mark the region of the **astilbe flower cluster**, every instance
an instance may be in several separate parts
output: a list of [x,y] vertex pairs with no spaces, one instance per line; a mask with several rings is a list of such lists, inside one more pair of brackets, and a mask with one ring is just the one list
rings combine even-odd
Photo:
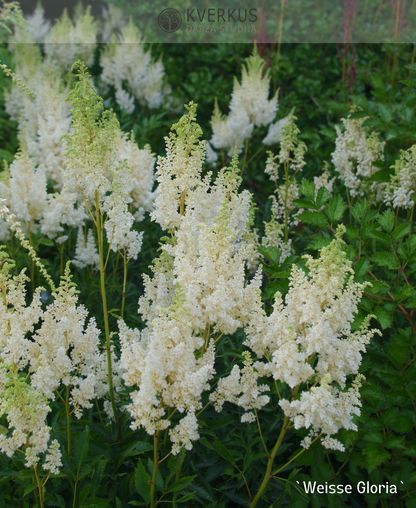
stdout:
[[[34,43],[33,32],[36,27],[28,23],[40,23],[46,30],[42,12],[38,9],[33,17],[26,22],[22,19],[15,25],[15,32],[10,47],[14,53],[17,73],[31,84],[34,99],[15,84],[6,95],[6,109],[10,116],[18,122],[24,164],[15,162],[10,169],[13,176],[13,182],[3,177],[1,196],[23,224],[23,229],[34,232],[39,228],[42,233],[59,242],[66,242],[65,227],[82,229],[88,216],[88,211],[78,189],[73,185],[68,185],[68,153],[67,140],[73,138],[77,120],[73,118],[74,106],[67,98],[68,90],[62,75],[70,69],[61,64],[62,57],[52,51],[59,50],[60,45],[46,44],[48,49],[43,57],[39,46]],[[127,249],[130,257],[135,257],[140,249],[141,238],[130,229],[134,221],[142,221],[146,212],[152,209],[154,197],[152,190],[154,182],[153,170],[155,161],[149,146],[140,151],[134,140],[126,137],[113,120],[112,156],[106,167],[124,168],[111,176],[113,191],[117,186],[117,192],[112,193],[113,200],[107,199],[108,208],[112,214],[107,225],[107,231],[113,250]],[[86,46],[61,44],[72,51],[71,60],[77,53],[71,50],[91,48],[91,56],[83,55],[87,61],[91,61],[94,45],[87,43],[91,34],[84,41],[82,33],[95,23],[88,10],[84,11],[80,8],[76,11],[74,24],[65,14],[54,26],[50,37],[57,39],[71,36],[74,29]],[[19,205],[25,185],[20,190],[12,183],[18,180],[34,183],[30,188],[45,189],[46,181],[50,180],[56,192],[42,193],[34,200],[27,194]],[[28,218],[26,213],[21,213],[27,201],[35,213]],[[2,222],[1,236],[4,240],[8,237],[7,229]],[[126,226],[122,231],[114,225],[122,218]],[[130,207],[132,214],[126,213],[126,206]],[[90,94],[90,99],[98,95],[94,92]],[[64,174],[67,184],[63,190]],[[89,76],[90,90],[94,90]],[[108,169],[107,176],[112,172]]]
[[278,98],[276,94],[269,100],[270,77],[268,71],[264,71],[265,62],[256,51],[246,61],[246,67],[243,65],[241,83],[235,77],[233,91],[228,116],[224,116],[220,111],[216,101],[213,117],[211,121],[213,134],[211,141],[212,145],[218,149],[224,148],[229,149],[228,155],[232,157],[235,147],[240,154],[245,140],[251,137],[254,126],[266,126],[274,120],[278,107]]
[[[64,176],[64,192],[76,193],[77,197],[78,207],[84,207],[92,214],[91,217],[94,221],[94,213],[105,212],[107,217],[104,225],[108,242],[113,251],[125,250],[128,258],[136,259],[141,248],[142,234],[133,229],[134,218],[129,209],[129,203],[134,202],[138,209],[138,217],[143,218],[144,211],[150,210],[152,199],[152,173],[153,157],[148,149],[138,150],[133,141],[126,140],[121,133],[117,117],[110,111],[102,111],[102,101],[91,84],[84,64],[79,62],[79,81],[67,97],[73,106],[72,115],[72,131],[66,138],[67,146]],[[143,194],[139,196],[140,180],[144,180]],[[122,158],[123,152],[127,155],[127,159]],[[90,259],[95,259],[92,251]],[[116,149],[120,145],[120,152]]]
[[[341,234],[345,230],[340,225],[335,239],[320,251],[320,256],[316,259],[305,255],[307,272],[293,264],[290,279],[289,290],[284,300],[280,293],[276,293],[272,312],[267,316],[258,298],[246,329],[247,340],[245,344],[259,359],[252,364],[252,376],[262,377],[266,376],[285,384],[290,388],[291,398],[281,398],[279,403],[285,415],[293,422],[296,429],[303,428],[310,429],[310,434],[303,442],[303,446],[308,447],[313,436],[323,434],[322,444],[328,448],[343,450],[343,445],[333,437],[341,428],[357,430],[352,417],[360,414],[359,388],[362,378],[359,374],[347,389],[348,376],[357,374],[366,346],[376,331],[368,329],[371,316],[367,317],[357,331],[352,331],[351,327],[365,284],[354,282],[352,265],[342,248]],[[216,391],[211,397],[219,411],[225,400],[235,401],[235,396],[246,397],[244,376],[236,383],[237,366],[231,376],[221,380]],[[253,395],[252,403],[236,401],[245,409],[256,409],[267,402],[266,396],[259,395],[264,388],[253,390],[252,379],[248,388]],[[254,415],[245,415],[243,421],[254,419]]]
[[74,62],[78,60],[83,60],[87,66],[92,65],[96,46],[99,27],[90,12],[91,6],[84,10],[81,3],[77,9],[76,8],[74,23],[69,17],[66,10],[58,21],[54,24],[49,33],[45,36],[44,47],[47,58],[63,71],[69,71]]
[[[265,172],[276,185],[275,193],[271,197],[272,202],[271,211],[271,220],[265,224],[265,234],[262,239],[262,244],[267,247],[276,247],[281,250],[280,265],[291,253],[291,241],[288,236],[289,229],[298,224],[297,213],[293,213],[296,209],[294,202],[299,196],[299,189],[296,179],[296,175],[306,164],[304,158],[307,146],[299,138],[300,131],[295,123],[296,117],[289,115],[281,133],[279,154],[275,155],[269,150],[266,163]],[[279,177],[279,164],[283,170],[283,176]]]
[[26,284],[28,280],[23,270],[17,275],[12,275],[14,264],[2,250],[0,258],[0,284],[2,296],[0,300],[0,415],[6,415],[9,433],[0,435],[0,449],[10,457],[19,449],[24,450],[27,468],[38,464],[41,454],[46,454],[43,468],[57,474],[61,465],[58,441],[49,439],[51,429],[47,424],[47,416],[50,411],[50,402],[55,399],[55,393],[65,385],[69,391],[69,401],[76,416],[81,418],[82,408],[91,408],[91,401],[98,397],[102,397],[108,392],[105,355],[99,349],[99,332],[93,318],[86,324],[87,312],[83,306],[78,304],[77,292],[71,280],[68,265],[58,289],[52,292],[53,302],[43,311],[41,296],[43,288],[39,287],[35,290],[31,304],[26,304]]
[[395,172],[393,174],[389,183],[385,184],[384,191],[384,200],[386,204],[395,207],[402,207],[408,209],[412,208],[415,204],[416,182],[416,145],[414,145],[406,151],[402,150],[399,157],[395,162],[394,167]]
[[384,156],[383,152],[385,143],[380,140],[378,134],[374,132],[369,134],[368,129],[363,126],[366,118],[358,118],[352,119],[349,115],[347,119],[342,119],[344,126],[344,132],[336,125],[337,137],[335,142],[336,146],[335,150],[332,154],[332,161],[339,176],[353,197],[362,196],[369,192],[375,194],[377,199],[382,199],[382,185],[375,183],[369,183],[367,180],[381,168],[373,164],[379,160],[383,160]]
[[[167,156],[159,159],[157,176],[159,187],[153,218],[167,231],[170,237],[162,247],[162,254],[153,264],[153,277],[145,277],[145,294],[140,300],[139,310],[147,326],[142,332],[129,329],[120,321],[121,362],[125,384],[134,387],[128,409],[133,419],[132,428],[143,427],[150,435],[168,427],[174,455],[182,448],[192,449],[192,442],[199,438],[196,412],[201,409],[201,394],[210,388],[210,381],[215,373],[215,341],[223,334],[231,334],[247,323],[247,319],[259,290],[260,279],[257,275],[249,284],[245,280],[245,266],[253,247],[247,241],[251,197],[247,191],[238,192],[239,180],[236,157],[231,168],[222,169],[214,183],[210,174],[202,179],[201,172],[206,146],[199,138],[202,132],[195,122],[195,106],[191,104],[187,115],[172,127],[173,132],[166,138]],[[176,424],[175,412],[185,414]]]
[[100,55],[100,64],[103,69],[101,77],[102,82],[116,89],[116,100],[120,107],[130,115],[135,109],[134,99],[138,100],[140,104],[152,109],[160,107],[164,99],[170,92],[170,87],[165,84],[165,71],[161,60],[153,61],[150,51],[145,51],[142,37],[139,30],[131,22],[122,28],[120,36],[113,35],[112,41]]

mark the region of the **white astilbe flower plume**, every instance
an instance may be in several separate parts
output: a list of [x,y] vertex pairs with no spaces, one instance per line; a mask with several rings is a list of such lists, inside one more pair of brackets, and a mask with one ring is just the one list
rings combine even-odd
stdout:
[[0,197],[5,200],[5,204],[21,224],[25,234],[36,231],[47,207],[46,177],[42,168],[35,168],[34,162],[28,155],[27,150],[19,152],[9,169],[9,178],[0,183]]
[[349,115],[347,119],[342,119],[345,129],[343,133],[336,125],[337,138],[335,142],[336,146],[335,150],[332,154],[332,161],[339,176],[349,190],[351,196],[364,196],[366,192],[372,191],[377,193],[377,184],[367,182],[368,178],[380,169],[373,164],[378,160],[383,160],[384,156],[383,152],[385,143],[380,141],[377,133],[368,134],[368,129],[362,126],[366,118],[351,119]]
[[243,65],[241,84],[235,77],[233,91],[230,106],[230,113],[226,117],[221,114],[216,101],[213,117],[211,121],[213,133],[211,143],[216,149],[229,148],[228,155],[232,156],[236,147],[238,154],[242,151],[244,141],[252,135],[254,126],[264,126],[269,124],[274,120],[278,107],[278,100],[277,93],[269,100],[270,77],[268,71],[264,72],[265,61],[260,57],[255,49],[253,55],[246,59],[246,67]]
[[[46,419],[50,409],[47,398],[31,384],[31,377],[26,374],[22,376],[32,357],[34,344],[26,335],[32,333],[43,313],[41,306],[41,287],[36,290],[31,304],[27,306],[25,300],[26,293],[25,284],[29,279],[24,275],[24,270],[17,275],[11,275],[14,264],[3,251],[0,251],[0,280],[1,293],[0,304],[0,417],[6,416],[8,428],[12,433],[7,436],[0,433],[0,450],[10,458],[19,449],[24,448],[26,465],[29,469],[38,463],[42,454],[48,453],[48,444],[50,440],[50,427],[47,426]],[[49,453],[46,457],[44,468],[58,474],[58,469],[61,465],[59,448],[57,442],[53,442],[49,447]]]
[[[261,284],[260,273],[248,284],[245,279],[245,265],[253,250],[247,239],[250,221],[250,194],[246,191],[239,193],[238,160],[234,158],[231,168],[224,168],[213,183],[210,174],[202,180],[200,175],[205,155],[205,143],[198,141],[202,131],[195,122],[195,106],[190,104],[188,113],[173,128],[176,133],[167,138],[167,156],[159,159],[157,176],[159,187],[153,217],[165,228],[170,230],[172,237],[162,246],[162,254],[153,264],[154,277],[145,277],[145,293],[139,302],[140,312],[148,325],[143,331],[131,330],[120,320],[121,364],[126,385],[135,386],[128,409],[133,419],[132,428],[143,426],[150,435],[171,426],[169,435],[173,444],[172,453],[177,454],[181,448],[191,449],[192,442],[199,438],[196,412],[201,409],[201,398],[214,374],[215,349],[214,340],[225,333],[231,334],[246,324]],[[172,408],[186,415],[175,425],[176,418],[169,418]]]
[[63,72],[68,72],[75,61],[81,60],[88,66],[92,65],[96,46],[98,30],[98,26],[90,12],[91,8],[90,6],[84,11],[80,3],[81,9],[76,9],[75,23],[72,22],[65,9],[60,19],[55,23],[50,32],[45,38],[45,52],[48,59]]
[[226,401],[231,402],[240,406],[247,411],[243,414],[241,422],[251,422],[255,421],[255,414],[248,410],[260,409],[269,402],[270,398],[266,395],[261,395],[262,392],[269,391],[268,385],[258,385],[258,379],[260,375],[255,366],[248,351],[243,352],[244,362],[244,367],[241,369],[235,364],[229,376],[220,379],[216,390],[210,396],[210,401],[213,402],[215,408],[219,413],[222,409],[223,405]]
[[68,263],[65,270],[65,274],[61,279],[60,287],[51,295],[55,298],[43,314],[40,327],[33,336],[34,342],[30,360],[31,380],[32,386],[50,399],[54,399],[54,392],[59,386],[63,385],[70,388],[70,403],[74,406],[75,414],[79,419],[82,414],[81,408],[90,408],[94,399],[103,397],[108,390],[106,371],[106,354],[99,349],[99,332],[94,317],[86,323],[88,312],[82,305],[78,305],[77,290],[71,280]]
[[[134,109],[133,96],[142,105],[152,109],[160,107],[166,95],[170,93],[170,87],[164,86],[165,74],[164,67],[161,61],[152,61],[151,51],[145,51],[143,39],[139,31],[130,20],[129,24],[123,27],[119,36],[113,36],[112,41],[101,54],[100,64],[103,69],[100,80],[107,85],[114,86],[116,90],[116,100],[120,107],[131,113]],[[121,87],[124,81],[127,92]]]
[[333,193],[333,185],[335,181],[336,177],[330,178],[329,165],[326,161],[324,164],[324,169],[321,175],[317,177],[316,176],[314,177],[315,193],[315,200],[318,193],[319,189],[323,187],[327,189],[329,193]]
[[87,266],[92,266],[96,269],[99,269],[99,257],[93,233],[93,231],[89,228],[85,240],[84,231],[80,228],[78,231],[77,242],[75,252],[75,258],[72,262],[74,265],[81,269],[85,268]]
[[155,155],[151,151],[150,146],[146,145],[143,149],[139,149],[132,136],[129,139],[125,134],[121,134],[117,139],[117,155],[120,162],[125,160],[130,172],[126,182],[126,192],[128,193],[130,202],[136,210],[134,216],[137,221],[143,221],[146,212],[151,212],[154,206],[155,192],[153,192],[154,180]]
[[[347,376],[357,374],[366,346],[377,330],[368,330],[371,315],[366,318],[358,331],[352,332],[350,327],[365,285],[354,282],[351,263],[342,249],[341,235],[345,229],[340,226],[335,239],[329,246],[322,249],[318,259],[305,255],[308,274],[294,265],[291,273],[289,290],[284,301],[280,293],[276,293],[272,312],[268,317],[259,303],[251,315],[246,330],[247,339],[245,344],[263,361],[256,362],[255,366],[259,376],[269,376],[288,385],[292,392],[292,400],[282,398],[279,403],[287,417],[294,422],[295,428],[311,428],[311,435],[324,434],[323,446],[342,449],[342,445],[331,437],[342,428],[357,430],[351,417],[359,412],[360,403],[358,390],[361,378],[357,377],[351,388],[346,389]],[[304,440],[304,446],[308,445],[309,440]]]
[[[142,234],[133,229],[134,218],[127,205],[133,200],[128,194],[137,190],[138,185],[129,181],[132,175],[127,159],[121,159],[118,150],[118,145],[134,157],[134,152],[121,137],[119,123],[113,112],[105,111],[100,115],[102,108],[102,100],[97,94],[89,79],[90,77],[83,62],[77,62],[79,70],[78,82],[68,96],[73,106],[72,114],[73,118],[72,131],[66,138],[67,143],[66,160],[64,176],[64,192],[77,192],[80,205],[85,203],[91,213],[106,214],[104,226],[111,250],[125,252],[128,259],[136,259],[141,248]],[[144,175],[144,192],[150,187],[149,182],[152,178],[147,172],[149,155],[146,150],[143,163],[133,160],[135,176]],[[143,212],[144,206],[150,207],[148,195],[137,203]]]
[[45,11],[41,5],[37,5],[37,6],[31,15],[26,16],[27,25],[27,29],[33,38],[34,42],[38,43],[42,43],[47,35],[49,34],[51,27],[51,22],[44,17]]
[[70,106],[66,101],[67,91],[63,86],[59,71],[47,62],[42,61],[40,53],[31,45],[25,44],[23,48],[11,46],[14,51],[17,72],[30,84],[35,96],[34,100],[26,94],[14,83],[10,92],[6,94],[6,109],[10,116],[17,121],[20,134],[21,145],[25,146],[30,156],[38,166],[42,168],[47,178],[52,179],[54,187],[58,189],[62,187],[62,176],[65,148],[65,141],[61,138],[68,133],[71,125]]
[[389,183],[385,185],[384,194],[384,202],[388,205],[395,207],[402,207],[408,209],[412,208],[415,204],[416,184],[416,145],[414,145],[406,151],[400,151],[400,156],[395,162],[394,166],[395,172]]

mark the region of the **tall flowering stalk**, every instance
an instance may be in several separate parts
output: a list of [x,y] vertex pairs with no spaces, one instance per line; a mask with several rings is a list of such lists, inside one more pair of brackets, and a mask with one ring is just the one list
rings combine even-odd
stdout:
[[[261,300],[257,298],[246,329],[247,340],[245,344],[258,358],[254,362],[247,351],[244,369],[234,366],[231,376],[219,380],[217,390],[210,396],[217,410],[221,410],[225,400],[236,403],[248,411],[241,421],[256,421],[256,409],[267,404],[269,397],[259,394],[266,390],[266,386],[257,386],[256,379],[264,376],[273,378],[277,395],[284,417],[280,434],[272,450],[267,452],[268,460],[265,474],[259,489],[250,506],[254,508],[264,493],[270,479],[286,466],[273,473],[274,459],[288,430],[304,428],[309,429],[311,433],[300,443],[305,450],[317,439],[321,439],[323,446],[330,449],[344,450],[343,444],[333,437],[341,428],[358,430],[351,418],[360,414],[359,388],[364,377],[358,374],[363,352],[376,330],[369,330],[370,315],[365,319],[359,330],[353,332],[350,327],[366,284],[354,282],[351,263],[346,256],[341,238],[345,228],[340,226],[335,238],[328,247],[321,249],[319,258],[306,257],[307,274],[294,265],[291,272],[289,290],[284,300],[280,293],[276,293],[272,313],[267,315],[261,305]],[[350,374],[356,376],[351,385],[347,389],[347,378]]]
[[[64,174],[64,189],[77,193],[81,202],[87,209],[93,223],[97,242],[104,324],[105,340],[107,355],[108,379],[112,411],[115,418],[117,413],[114,395],[112,357],[106,288],[106,270],[110,249],[115,250],[127,249],[129,258],[136,258],[141,246],[141,235],[131,229],[134,219],[128,209],[127,201],[128,191],[126,185],[128,169],[124,161],[118,160],[116,147],[119,134],[119,124],[113,113],[106,111],[102,113],[102,100],[97,94],[90,81],[90,77],[83,62],[77,62],[79,80],[74,89],[69,93],[68,98],[73,107],[72,113],[73,119],[71,134],[67,136],[66,168]],[[104,231],[106,233],[109,246],[105,253]]]
[[[265,235],[262,240],[263,245],[267,247],[276,247],[281,250],[280,264],[290,255],[291,249],[291,241],[289,238],[289,233],[292,226],[298,223],[292,212],[295,210],[294,200],[298,198],[298,186],[296,180],[297,173],[302,170],[305,165],[304,156],[306,149],[306,145],[297,138],[300,132],[295,123],[296,117],[290,115],[284,119],[280,131],[280,150],[278,156],[269,151],[265,171],[276,186],[275,195],[271,196],[272,202],[272,216],[270,221],[265,224]],[[283,166],[283,182],[279,184],[279,165],[276,160]],[[273,136],[278,135],[274,132]]]
[[[169,235],[162,247],[162,253],[153,266],[153,277],[145,277],[145,293],[139,302],[139,311],[146,322],[146,328],[142,331],[128,329],[124,322],[120,321],[121,361],[125,383],[134,388],[128,408],[133,420],[132,429],[141,427],[154,437],[155,462],[153,471],[155,476],[159,462],[158,449],[161,431],[168,432],[172,446],[171,454],[178,454],[182,448],[192,450],[193,442],[199,438],[197,417],[202,408],[202,394],[210,389],[210,383],[215,373],[214,367],[216,344],[224,334],[231,334],[246,324],[261,281],[258,275],[249,284],[245,279],[245,265],[253,255],[254,248],[250,241],[250,219],[251,197],[247,191],[238,192],[240,181],[237,156],[233,158],[231,167],[222,169],[213,183],[209,174],[205,177],[201,176],[206,147],[205,142],[198,140],[202,132],[195,120],[195,105],[191,103],[185,116],[172,127],[172,133],[166,138],[167,156],[159,158],[157,177],[159,183],[158,194],[152,216]],[[152,479],[151,506],[156,504],[154,484]]]

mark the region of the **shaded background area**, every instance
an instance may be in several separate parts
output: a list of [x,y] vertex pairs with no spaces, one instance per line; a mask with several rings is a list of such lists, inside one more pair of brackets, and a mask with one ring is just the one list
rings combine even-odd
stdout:
[[[45,16],[52,21],[60,17],[66,8],[70,17],[71,17],[76,6],[81,3],[84,7],[91,6],[91,12],[94,17],[100,17],[103,9],[107,4],[106,2],[99,0],[84,0],[80,2],[80,0],[42,0],[41,4],[45,11]],[[23,10],[24,14],[31,14],[39,3],[39,0],[19,0],[18,2]]]

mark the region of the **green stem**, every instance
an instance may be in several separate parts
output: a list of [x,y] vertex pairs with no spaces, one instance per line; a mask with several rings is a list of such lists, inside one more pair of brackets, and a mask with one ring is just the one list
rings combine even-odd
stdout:
[[243,176],[245,167],[246,165],[248,149],[249,141],[252,138],[246,138],[244,153],[244,155],[241,172],[241,177]]
[[261,485],[256,495],[252,501],[251,500],[250,508],[254,508],[262,496],[267,487],[269,482],[272,477],[272,470],[274,459],[287,431],[287,425],[290,419],[285,415],[282,426],[281,431],[274,447],[269,457],[265,474]]
[[[118,423],[115,401],[113,383],[112,368],[111,349],[110,336],[108,315],[106,294],[105,277],[104,257],[103,240],[103,233],[102,218],[98,190],[95,194],[96,220],[98,249],[99,253],[100,279],[100,284],[102,299],[105,333],[107,357],[107,363],[108,381],[111,403],[115,420]],[[121,436],[121,432],[120,425],[118,425],[118,429],[119,439]]]
[[154,508],[156,506],[157,502],[157,500],[155,503],[155,494],[156,476],[158,468],[159,463],[158,462],[158,455],[159,435],[159,431],[155,433],[154,438],[154,447],[153,451],[154,455],[153,466],[153,471],[151,485],[151,489],[150,508]]
[[70,421],[69,400],[69,396],[70,388],[68,385],[66,388],[66,395],[65,404],[66,416],[67,436],[67,445],[68,455],[72,454],[71,453],[71,436]]
[[285,162],[285,189],[284,210],[284,221],[285,229],[284,231],[285,245],[288,241],[288,233],[289,235],[288,226],[288,193],[290,184],[289,175],[289,164]]
[[126,260],[126,249],[124,249],[123,260],[123,282],[122,297],[121,314],[121,318],[124,319],[125,298],[126,294],[127,270],[128,272],[128,263]]
[[43,490],[43,486],[39,476],[37,465],[32,467],[33,468],[35,475],[37,485],[38,497],[38,504],[39,508],[44,508]]

